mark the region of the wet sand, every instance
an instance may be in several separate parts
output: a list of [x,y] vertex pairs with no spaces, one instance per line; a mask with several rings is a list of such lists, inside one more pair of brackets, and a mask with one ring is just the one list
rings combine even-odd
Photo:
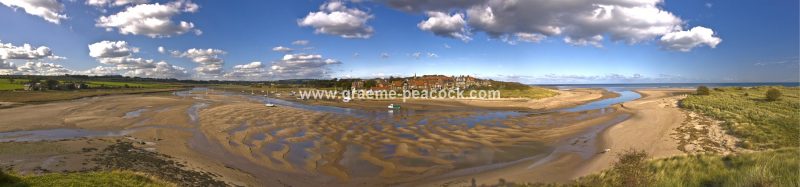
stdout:
[[[632,112],[617,108],[569,113],[535,113],[532,108],[546,106],[538,109],[569,106],[610,96],[598,90],[565,91],[555,98],[531,101],[518,105],[528,110],[508,113],[482,110],[456,103],[418,103],[421,112],[386,113],[381,103],[364,103],[363,108],[378,107],[382,109],[355,115],[322,112],[283,106],[267,107],[249,97],[219,93],[167,96],[130,95],[101,97],[4,109],[0,109],[0,117],[7,120],[0,122],[0,132],[42,129],[73,128],[117,131],[126,129],[125,134],[144,141],[155,142],[150,148],[185,163],[187,168],[214,173],[219,179],[235,185],[258,186],[306,186],[323,184],[327,186],[360,185],[414,185],[429,184],[477,175],[486,177],[480,181],[496,181],[489,173],[499,168],[507,180],[539,179],[544,180],[562,178],[541,171],[556,168],[573,168],[577,157],[583,158],[597,151],[592,136],[609,125],[625,119]],[[494,101],[485,108],[509,106]],[[534,177],[530,178],[531,164],[535,164]],[[467,119],[458,122],[451,119]]]
[[617,97],[616,93],[611,92],[601,89],[579,88],[581,89],[563,90],[552,90],[558,93],[556,96],[542,99],[508,98],[492,99],[488,100],[474,99],[461,99],[457,100],[443,99],[409,99],[404,102],[402,99],[388,100],[353,100],[348,103],[344,103],[337,100],[299,100],[286,96],[282,97],[284,99],[318,105],[324,105],[351,108],[366,110],[386,109],[389,104],[399,104],[403,107],[418,110],[447,110],[455,108],[474,108],[498,110],[531,110],[542,111],[560,108],[566,108],[589,102],[595,101],[603,99]]

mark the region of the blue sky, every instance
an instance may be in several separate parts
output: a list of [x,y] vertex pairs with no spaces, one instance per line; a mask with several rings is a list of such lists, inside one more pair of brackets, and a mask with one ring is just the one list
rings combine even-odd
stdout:
[[[402,76],[420,74],[474,75],[480,77],[531,83],[717,82],[773,82],[798,81],[799,1],[644,1],[640,4],[611,1],[575,1],[587,5],[563,5],[555,1],[541,0],[515,4],[503,0],[441,1],[436,2],[399,0],[351,1],[216,1],[94,0],[56,1],[43,5],[31,4],[26,0],[0,0],[0,24],[8,26],[0,30],[0,42],[6,48],[0,48],[0,74],[115,74],[161,78],[259,80],[296,78],[369,77]],[[172,22],[169,28],[156,27],[124,18],[102,23],[101,18],[126,13],[135,14],[134,6],[143,10],[156,3],[174,8],[170,16],[155,18]],[[603,6],[631,12],[610,11],[611,19],[603,20],[566,16],[562,14],[580,14],[600,10]],[[62,17],[26,12],[26,9],[43,7]],[[480,10],[493,10],[492,24],[480,21]],[[540,37],[527,42],[515,37],[517,33],[526,33]],[[18,56],[11,53],[25,53],[25,44],[30,44],[29,52],[39,55]],[[277,45],[294,49],[288,52],[272,51]],[[90,55],[90,44],[108,41],[97,45],[95,56]],[[558,32],[531,26],[557,26]],[[656,11],[659,15],[645,15],[634,10]],[[516,10],[503,10],[496,7],[503,4],[511,6]],[[564,38],[586,39],[582,42],[566,42]],[[307,45],[292,45],[297,40],[309,41]],[[48,53],[35,53],[39,47],[48,48]],[[548,10],[537,9],[535,5],[550,6]],[[339,19],[334,14],[352,16],[346,19]],[[319,13],[319,19],[311,19],[311,13]],[[419,25],[431,20],[426,29]],[[602,40],[592,40],[593,35],[601,36]],[[632,29],[642,29],[641,32],[626,32]],[[179,25],[183,20],[192,26]],[[509,11],[526,11],[516,15]],[[697,26],[714,32],[703,32]]]

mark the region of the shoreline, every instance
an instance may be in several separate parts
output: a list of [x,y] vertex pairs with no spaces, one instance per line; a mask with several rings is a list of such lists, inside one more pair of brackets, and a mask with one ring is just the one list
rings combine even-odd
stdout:
[[[90,114],[91,118],[76,117],[68,118],[77,123],[72,125],[56,127],[44,126],[33,128],[36,129],[50,129],[64,127],[74,128],[105,129],[112,129],[116,127],[89,125],[91,126],[80,125],[87,122],[102,122],[102,124],[118,124],[117,128],[127,129],[140,123],[149,124],[182,124],[175,128],[183,128],[194,123],[185,119],[173,119],[167,116],[181,115],[186,116],[186,111],[191,103],[202,102],[213,102],[208,108],[216,108],[227,105],[237,106],[243,104],[252,109],[263,110],[272,110],[276,108],[265,108],[261,105],[243,98],[233,99],[228,95],[203,95],[200,99],[182,96],[150,96],[146,97],[134,96],[108,96],[87,100],[93,103],[85,104],[81,101],[60,102],[27,106],[22,109],[47,108],[54,110],[52,106],[59,106],[64,107],[74,115],[83,116]],[[265,171],[261,169],[247,169],[252,172],[246,172],[236,167],[232,167],[225,162],[212,159],[216,157],[209,155],[195,158],[199,152],[188,145],[192,136],[178,129],[164,128],[159,127],[135,132],[130,135],[146,139],[160,139],[159,134],[173,134],[177,135],[159,143],[159,150],[165,146],[180,146],[180,149],[167,149],[163,151],[181,160],[189,161],[187,165],[202,171],[208,171],[222,175],[225,180],[237,184],[257,184],[261,183],[280,184],[287,182],[295,184],[311,184],[308,177],[315,176],[319,179],[323,176],[325,183],[331,185],[343,185],[348,183],[338,183],[335,177],[319,173],[312,175],[300,175],[288,173],[284,173],[279,170],[265,173],[261,172],[251,173],[255,171]],[[584,131],[624,113],[620,110],[612,114],[586,120],[580,120],[563,128],[551,129],[544,129],[543,133],[550,133],[538,138],[561,145],[566,139],[573,138]],[[607,91],[599,91],[599,89],[588,89],[579,94],[575,94],[566,98],[579,98],[583,100],[565,102],[561,101],[548,106],[565,106],[582,104],[615,96]],[[148,118],[148,121],[131,121],[120,116],[127,116],[126,111],[133,111],[141,109],[146,106],[147,111],[141,113],[138,119]],[[546,162],[548,167],[554,167],[568,159],[575,156],[565,155]],[[578,116],[600,111],[599,110],[588,112],[564,113],[548,114],[550,118],[563,118],[566,114]],[[458,141],[471,139],[467,136],[457,136],[449,135],[444,137],[430,137],[435,140],[443,138],[448,141]],[[355,182],[367,184],[381,185],[380,181],[366,180],[362,178],[355,178]],[[215,133],[228,131],[228,127],[214,130],[199,126],[202,131]],[[218,117],[209,117],[205,115],[216,113],[208,109],[203,109],[203,119],[214,119]],[[207,139],[211,141],[223,140],[220,135],[208,134]],[[97,109],[111,107],[115,110],[106,110],[101,113],[86,113]],[[517,119],[511,121],[539,120],[535,117],[523,116],[523,120]],[[251,138],[255,135],[248,132],[243,135],[234,136],[240,138]],[[254,113],[255,116],[245,115],[235,119],[249,119],[259,115]],[[446,106],[435,106],[434,111],[449,108]],[[448,114],[443,118],[456,117],[461,114]],[[500,134],[488,134],[486,138],[499,137]],[[269,179],[259,179],[261,175],[274,176]],[[332,126],[332,130],[341,131],[341,127]],[[315,120],[305,120],[304,122],[313,124]],[[365,147],[369,150],[375,151],[375,147]],[[435,174],[426,177],[436,177],[443,174]],[[322,115],[319,117],[326,118],[331,115]],[[486,165],[481,165],[476,167],[493,167]],[[498,162],[504,164],[516,161]],[[407,181],[402,178],[393,181]],[[404,142],[397,138],[394,142]],[[542,103],[549,103],[547,101],[536,101]],[[290,107],[278,107],[282,110]],[[474,134],[479,131],[467,131]],[[290,110],[288,114],[297,113]],[[229,109],[220,108],[223,112]],[[0,110],[0,114],[8,111]],[[423,178],[418,181],[428,181]],[[478,129],[487,129],[485,126]],[[406,131],[397,131],[398,134]],[[12,111],[22,110],[17,108]],[[272,178],[281,180],[273,181]],[[474,169],[469,167],[464,169]],[[402,182],[397,184],[406,184]],[[241,108],[235,107],[230,109]],[[347,136],[351,138],[359,138]]]
[[631,118],[606,129],[599,134],[600,140],[598,145],[602,149],[611,149],[608,153],[595,156],[587,164],[576,171],[572,178],[577,178],[602,171],[611,167],[616,159],[616,155],[626,150],[631,149],[643,150],[650,155],[650,159],[684,155],[685,153],[679,150],[677,141],[672,137],[675,130],[685,120],[682,109],[678,108],[677,103],[682,98],[681,94],[694,92],[692,89],[674,88],[656,88],[652,89],[638,89],[633,90],[643,96],[636,100],[623,103],[621,110],[630,111],[633,115]]

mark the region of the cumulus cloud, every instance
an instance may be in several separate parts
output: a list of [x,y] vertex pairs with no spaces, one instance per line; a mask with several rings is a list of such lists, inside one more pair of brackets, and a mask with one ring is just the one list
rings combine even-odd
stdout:
[[199,9],[198,5],[186,0],[179,0],[174,2],[163,4],[158,3],[150,4],[141,4],[129,7],[122,11],[109,16],[102,16],[96,20],[96,26],[104,28],[108,31],[118,30],[119,33],[126,35],[130,34],[135,35],[144,35],[152,38],[167,37],[174,35],[179,35],[193,30],[197,34],[202,33],[197,30],[192,22],[182,21],[176,22],[171,19],[180,13],[195,12]]
[[41,17],[47,21],[52,23],[59,24],[62,19],[67,19],[66,15],[62,13],[64,9],[64,5],[56,0],[0,0],[0,3],[11,8],[15,10],[19,8],[23,9],[26,13],[37,16]]
[[389,53],[383,52],[384,53],[380,53],[380,57],[384,59],[388,59],[390,56],[390,54]]
[[29,61],[22,65],[17,68],[14,74],[33,75],[58,75],[69,74],[73,72],[73,71],[67,69],[60,65],[52,63],[39,62],[35,62]]
[[[4,43],[0,42],[0,74],[13,74],[36,75],[53,75],[70,73],[71,71],[58,64],[42,62],[41,61],[46,59],[51,60],[65,59],[66,58],[54,55],[48,47],[44,46],[34,47],[27,43],[20,46],[16,46],[10,43]],[[16,65],[13,61],[26,61],[21,65]]]
[[369,38],[373,35],[374,31],[371,26],[367,25],[367,21],[373,18],[371,14],[355,8],[349,8],[345,6],[344,2],[340,1],[331,1],[320,6],[320,11],[316,12],[311,12],[305,17],[299,20],[298,21],[298,25],[304,27],[313,27],[316,33],[335,35],[345,38]]
[[714,48],[723,40],[713,35],[715,34],[713,30],[701,26],[697,26],[687,31],[678,31],[669,33],[661,37],[660,42],[664,47],[671,50],[675,50],[684,52],[688,52],[692,49],[698,46],[703,45],[709,46],[710,48]]
[[[650,41],[674,32],[683,30],[684,21],[672,13],[662,9],[661,4],[664,0],[640,0],[636,1],[622,0],[580,0],[574,1],[552,0],[527,0],[523,1],[503,0],[469,0],[463,1],[449,0],[377,0],[402,11],[415,12],[427,12],[430,18],[421,22],[418,26],[422,29],[433,32],[437,35],[452,38],[463,39],[464,32],[457,32],[464,27],[466,31],[483,32],[494,38],[498,38],[505,42],[513,44],[520,42],[538,42],[546,38],[555,36],[562,37],[564,42],[573,45],[602,47],[602,42],[606,40],[631,44]],[[461,19],[466,21],[465,26],[459,28]],[[456,26],[443,27],[451,22],[456,24],[448,24]],[[451,15],[444,14],[451,11]]]
[[293,45],[300,45],[302,46],[307,45],[311,42],[307,40],[295,40],[297,41],[293,41],[292,44]]
[[327,76],[332,65],[342,64],[341,62],[333,59],[324,58],[320,55],[316,54],[285,54],[282,59],[273,62],[269,68],[268,72],[270,77],[274,79],[285,79],[290,78],[294,79],[311,78],[319,78]]
[[165,54],[166,53],[166,49],[162,46],[159,46],[157,49],[158,52],[162,54]]
[[[100,66],[84,71],[77,73],[91,75],[118,75],[139,77],[160,78],[184,78],[188,77],[188,73],[185,68],[173,65],[163,61],[158,61],[136,57],[134,55],[139,52],[138,48],[131,46],[125,41],[101,41],[89,45],[89,55],[101,63],[109,66]],[[163,47],[160,47],[159,50],[160,52]]]
[[281,52],[285,53],[293,51],[293,49],[286,47],[282,46],[278,46],[273,48],[272,47],[272,51]]
[[226,54],[226,52],[222,50],[218,49],[199,49],[193,48],[183,52],[173,51],[172,53],[177,57],[187,58],[198,64],[198,67],[195,68],[195,71],[202,74],[218,74],[222,73],[222,68],[224,60],[218,56]]
[[466,27],[467,24],[462,13],[456,13],[452,15],[446,14],[448,13],[431,11],[426,13],[430,18],[421,22],[417,25],[419,29],[426,31],[432,32],[436,35],[441,36],[459,39],[463,41],[467,41],[471,40],[470,35]]
[[54,56],[49,47],[44,46],[34,47],[27,43],[20,46],[16,46],[10,43],[4,43],[0,42],[0,61],[5,60],[37,60],[50,57],[57,58],[61,57],[54,57]]
[[102,41],[88,45],[90,51],[89,54],[91,57],[98,58],[107,58],[122,57],[126,57],[130,56],[134,53],[138,53],[139,49],[134,47],[129,47],[127,41]]
[[233,70],[225,74],[224,77],[229,79],[244,80],[262,80],[266,79],[268,75],[268,71],[265,71],[264,66],[261,62],[257,61],[246,64],[236,65],[233,68]]
[[86,0],[86,4],[89,5],[97,7],[115,7],[122,6],[130,4],[141,4],[146,3],[149,1],[147,0]]

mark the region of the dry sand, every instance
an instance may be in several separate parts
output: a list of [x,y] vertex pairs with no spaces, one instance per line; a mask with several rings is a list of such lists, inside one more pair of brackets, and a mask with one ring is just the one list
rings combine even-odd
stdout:
[[636,90],[645,97],[640,99],[623,103],[623,111],[633,112],[633,117],[608,129],[602,133],[602,149],[611,149],[611,151],[604,154],[597,155],[587,164],[577,170],[573,177],[578,177],[601,171],[610,167],[616,160],[617,155],[629,149],[635,149],[645,151],[653,158],[661,158],[684,154],[683,152],[678,149],[678,141],[673,138],[675,131],[685,120],[684,111],[677,106],[679,100],[685,98],[685,94],[693,91],[688,89],[649,89],[645,90]]

